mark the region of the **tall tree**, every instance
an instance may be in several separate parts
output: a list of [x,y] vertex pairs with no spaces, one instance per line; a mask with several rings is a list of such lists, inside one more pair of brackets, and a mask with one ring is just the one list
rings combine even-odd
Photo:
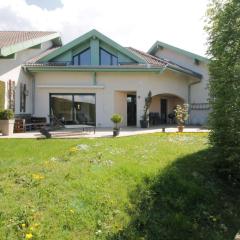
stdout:
[[231,180],[240,182],[240,0],[212,0],[207,12],[207,20],[206,29],[209,35],[208,44],[209,42],[209,47],[208,51],[211,57],[211,60],[209,64],[210,80],[210,102],[212,107],[212,111],[210,115],[210,124],[212,131],[210,135],[210,141],[216,151],[218,159],[218,169],[221,174]]

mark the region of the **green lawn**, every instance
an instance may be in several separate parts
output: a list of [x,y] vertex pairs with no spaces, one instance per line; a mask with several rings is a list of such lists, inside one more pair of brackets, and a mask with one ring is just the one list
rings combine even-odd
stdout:
[[225,185],[215,176],[208,148],[207,134],[169,134],[153,134],[112,139],[40,140],[0,139],[0,239],[58,239],[100,239],[115,240],[119,239],[134,240],[196,240],[200,239],[209,240],[223,240],[232,239],[240,226],[239,192]]

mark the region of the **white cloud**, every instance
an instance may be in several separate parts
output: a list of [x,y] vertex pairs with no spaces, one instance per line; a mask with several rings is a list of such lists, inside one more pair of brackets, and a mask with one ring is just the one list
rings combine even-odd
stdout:
[[208,0],[167,0],[150,0],[146,1],[136,0],[123,0],[119,1],[107,0],[90,0],[86,1],[70,0],[62,0],[63,7],[52,10],[43,9],[34,5],[29,5],[23,0],[10,0],[6,1],[0,1],[0,30],[52,30],[61,32],[63,41],[67,42],[94,28],[98,30],[124,46],[132,46],[147,51],[156,40],[163,41],[176,46],[204,55],[206,48],[206,36],[203,30],[203,17],[205,13]]

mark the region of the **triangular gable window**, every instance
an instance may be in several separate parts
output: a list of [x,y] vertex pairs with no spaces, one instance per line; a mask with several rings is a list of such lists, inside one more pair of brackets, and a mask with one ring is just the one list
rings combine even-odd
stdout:
[[101,48],[100,49],[100,65],[118,65],[118,58],[116,56]]
[[78,54],[73,56],[73,65],[91,65],[91,53],[90,48],[87,49]]

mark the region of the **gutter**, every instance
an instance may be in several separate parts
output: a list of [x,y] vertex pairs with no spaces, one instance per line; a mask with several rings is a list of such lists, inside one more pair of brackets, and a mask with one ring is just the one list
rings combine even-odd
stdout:
[[89,67],[85,67],[65,66],[53,66],[35,65],[24,65],[23,67],[29,72],[34,72],[53,71],[62,71],[81,72],[161,72],[166,69],[164,68],[166,67],[158,67],[144,66],[134,67],[128,66],[106,67],[101,67],[95,66]]

